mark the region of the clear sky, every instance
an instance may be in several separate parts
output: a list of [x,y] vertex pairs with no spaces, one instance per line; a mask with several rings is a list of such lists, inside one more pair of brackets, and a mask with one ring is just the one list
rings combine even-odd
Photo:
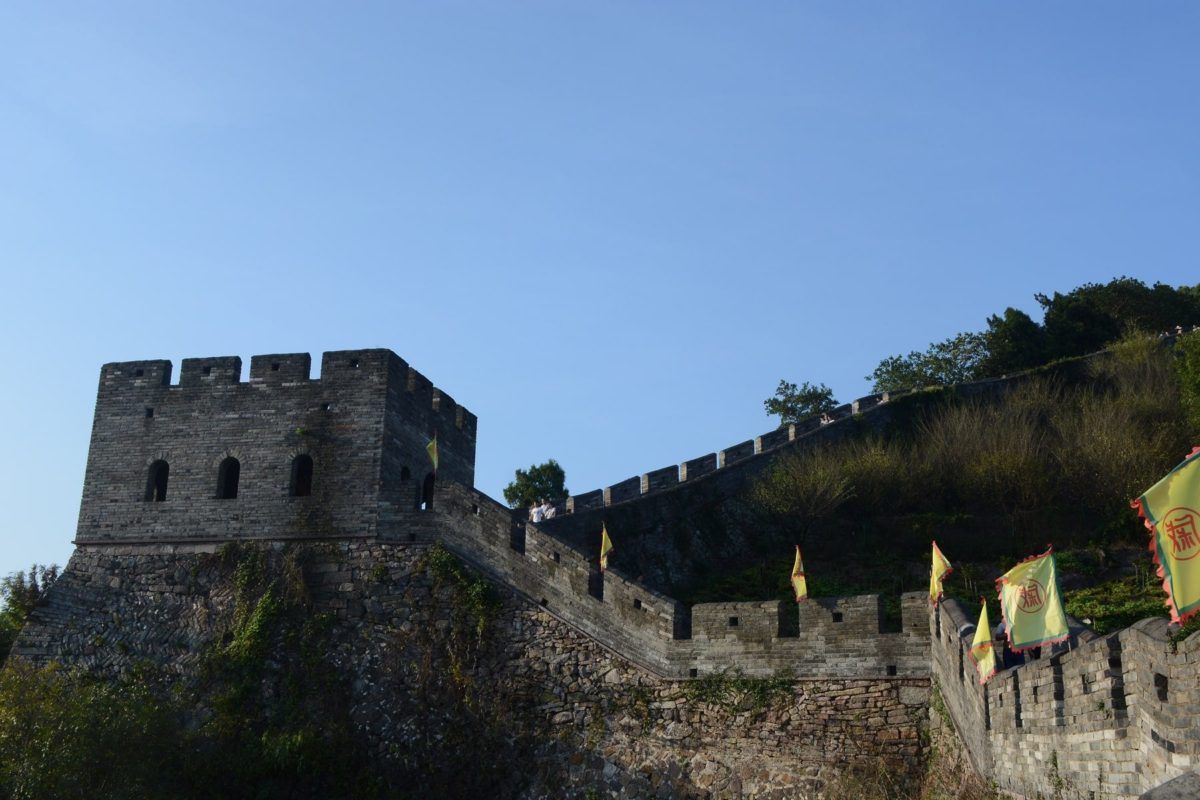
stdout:
[[0,435],[0,575],[37,561],[65,563],[71,552],[99,369],[107,360],[172,359],[233,354],[312,352],[365,347],[390,347],[479,416],[477,486],[498,499],[514,468],[556,457],[578,493],[744,441],[773,427],[761,406],[781,378],[827,383],[843,401],[868,393],[867,375],[882,358],[985,325],[986,316],[1012,305],[1041,318],[1033,295],[1125,275],[1177,285],[1200,283],[1196,254],[1200,192],[1200,5],[1188,2],[924,3],[656,2],[205,3],[5,3],[0,8]]

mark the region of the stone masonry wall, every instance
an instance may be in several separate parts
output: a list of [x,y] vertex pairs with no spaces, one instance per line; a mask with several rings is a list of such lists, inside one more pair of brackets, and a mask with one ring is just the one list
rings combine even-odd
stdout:
[[814,598],[798,604],[773,602],[698,604],[690,608],[613,568],[600,575],[597,554],[585,554],[538,526],[526,523],[480,492],[447,482],[438,486],[433,511],[418,512],[395,507],[381,519],[380,536],[391,541],[440,541],[487,576],[516,590],[556,616],[630,660],[664,677],[683,678],[732,669],[763,677],[786,669],[799,676],[848,677],[924,676],[928,674],[927,597],[919,591],[902,595],[902,631],[883,633],[880,600],[876,595],[847,598]]
[[[898,677],[816,678],[795,680],[760,705],[734,692],[722,698],[699,696],[687,688],[698,682],[665,679],[633,664],[524,597],[500,587],[501,606],[469,671],[469,682],[478,694],[473,707],[496,710],[496,720],[470,720],[482,740],[494,734],[529,743],[521,763],[503,764],[494,797],[581,798],[598,791],[620,797],[813,798],[848,765],[880,765],[905,775],[921,763],[928,679]],[[305,548],[303,575],[312,615],[330,611],[336,619],[329,656],[352,689],[352,715],[367,747],[401,769],[403,759],[436,747],[456,720],[425,706],[421,674],[444,678],[450,671],[443,652],[429,646],[454,624],[452,594],[425,569],[426,543],[345,541],[261,546]],[[41,662],[57,660],[114,676],[147,659],[186,681],[231,623],[234,592],[217,545],[85,545],[80,546],[17,644],[15,656]]]
[[[247,383],[240,382],[241,359],[234,357],[184,359],[178,385],[171,385],[171,361],[144,361],[107,364],[102,368],[77,533],[78,541],[228,540],[247,537],[370,536],[375,532],[381,488],[414,506],[430,463],[425,446],[435,431],[439,439],[440,477],[472,485],[474,470],[476,418],[388,349],[326,352],[320,379],[311,380],[308,353],[253,356]],[[303,454],[314,460],[311,496],[291,496],[292,461]],[[241,464],[236,498],[217,498],[218,466],[230,456]],[[164,501],[147,499],[151,466],[159,460],[169,465]]]
[[1195,709],[1200,707],[1200,636],[1195,635],[1173,647],[1165,619],[1148,619],[1108,636],[1080,635],[1070,651],[1058,646],[1037,660],[1003,671],[981,688],[968,652],[975,627],[959,603],[944,601],[931,619],[933,677],[978,773],[1008,791],[1023,797],[1133,798],[1193,768],[1200,753],[1200,728],[1195,725]]

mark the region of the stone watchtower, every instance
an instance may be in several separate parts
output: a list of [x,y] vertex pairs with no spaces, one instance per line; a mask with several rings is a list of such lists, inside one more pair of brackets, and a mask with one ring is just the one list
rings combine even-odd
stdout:
[[432,502],[435,477],[426,445],[436,433],[440,460],[436,478],[473,486],[477,419],[390,350],[374,349],[324,353],[320,379],[311,379],[309,354],[260,355],[251,358],[249,381],[242,383],[240,357],[184,359],[177,386],[171,383],[172,362],[164,360],[111,363],[102,367],[76,540],[78,544],[194,542],[317,537],[365,537],[378,535],[381,512],[419,508]]

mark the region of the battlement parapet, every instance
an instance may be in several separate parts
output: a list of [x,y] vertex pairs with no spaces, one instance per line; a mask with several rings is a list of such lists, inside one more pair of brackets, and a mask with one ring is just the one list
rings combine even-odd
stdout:
[[749,440],[722,450],[718,454],[718,468],[723,468],[756,454],[756,440]]
[[276,385],[302,383],[310,380],[311,358],[308,353],[258,355],[251,358],[249,380],[251,384],[259,384]]
[[381,492],[402,492],[413,506],[422,502],[422,482],[433,472],[426,447],[435,434],[439,442],[439,476],[471,485],[474,475],[476,417],[388,349],[368,349],[324,352],[320,378],[310,378],[311,358],[307,353],[264,354],[251,357],[248,381],[242,382],[242,358],[234,356],[183,359],[177,384],[171,384],[172,362],[165,360],[114,362],[102,366],[77,535],[78,541],[161,540],[199,541],[268,536],[360,536],[374,533]]
[[360,382],[383,382],[399,366],[405,389],[429,409],[440,414],[453,427],[474,434],[477,423],[475,416],[387,348],[325,352],[322,356],[320,378],[311,379],[311,356],[306,353],[252,355],[248,384],[241,383],[242,359],[237,356],[222,356],[182,359],[178,384],[171,383],[173,367],[171,360],[148,360],[106,363],[102,368],[98,395],[101,402],[111,398],[123,399],[131,392],[136,393],[152,387],[168,388],[174,391],[238,385],[257,385],[339,389]]
[[[1147,619],[1112,634],[1099,635],[1073,622],[1071,642],[1042,650],[1041,657],[1000,671],[985,685],[979,686],[969,651],[976,628],[957,600],[944,601],[930,619],[933,672],[946,705],[977,772],[1018,796],[1052,795],[1057,781],[1103,797],[1133,798],[1191,769],[1200,759],[1200,730],[1194,726],[1195,710],[1200,703],[1200,634],[1174,644],[1166,618]],[[1043,769],[1055,755],[1057,775]]]
[[[613,565],[601,574],[597,550],[559,536],[545,525],[534,525],[479,492],[453,483],[440,483],[432,512],[406,512],[392,518],[395,526],[381,525],[380,537],[403,540],[413,525],[425,526],[474,568],[536,602],[543,608],[625,658],[666,678],[686,678],[735,668],[748,675],[768,675],[788,669],[801,676],[876,676],[921,677],[928,674],[927,614],[924,593],[911,593],[902,597],[902,630],[885,631],[880,597],[814,598],[800,604],[774,601],[698,604],[690,608]],[[587,540],[599,541],[599,526]]]

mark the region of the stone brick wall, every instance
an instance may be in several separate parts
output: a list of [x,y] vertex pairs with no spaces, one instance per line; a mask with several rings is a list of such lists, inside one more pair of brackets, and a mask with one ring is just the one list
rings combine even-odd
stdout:
[[[476,421],[472,415],[387,349],[324,353],[320,380],[309,379],[310,357],[306,354],[263,355],[252,358],[248,383],[240,382],[241,360],[236,357],[184,359],[178,385],[171,385],[171,361],[112,362],[102,368],[77,534],[78,541],[227,540],[246,537],[369,536],[375,533],[382,491],[393,502],[415,505],[430,462],[424,446],[436,430],[441,458],[439,477],[470,485],[473,481]],[[311,497],[290,496],[293,458],[307,454],[314,462]],[[218,468],[226,457],[237,458],[241,469],[236,499],[217,499]],[[164,502],[147,501],[147,484],[152,463],[162,460],[170,466]]]
[[[504,786],[523,798],[582,798],[597,790],[625,797],[814,798],[847,767],[880,765],[899,774],[913,774],[921,762],[929,680],[915,677],[824,677],[797,680],[761,706],[733,693],[721,699],[699,697],[686,691],[693,682],[666,679],[638,667],[520,594],[501,588],[501,607],[470,670],[478,707],[501,710],[487,730],[517,737],[533,733],[521,763],[502,764]],[[146,659],[185,679],[230,625],[234,600],[230,567],[215,545],[81,545],[18,643],[16,656],[43,662],[53,659],[114,676]],[[332,612],[336,619],[329,657],[352,688],[352,715],[372,752],[397,759],[437,740],[454,721],[427,708],[420,687],[422,669],[444,677],[449,668],[421,643],[452,626],[453,603],[422,564],[428,545],[345,540],[321,544],[292,544],[305,550],[303,578],[313,613]],[[485,693],[500,692],[501,703]]]
[[1194,723],[1200,702],[1200,636],[1194,636],[1172,647],[1165,619],[1145,620],[1117,633],[1099,637],[1089,631],[1074,638],[1071,649],[1058,645],[1041,658],[997,674],[986,686],[979,687],[968,652],[975,628],[957,601],[946,601],[931,619],[933,677],[977,771],[1006,790],[1023,797],[1133,798],[1193,768],[1200,753],[1200,728]]
[[583,553],[551,532],[526,522],[478,491],[443,482],[431,512],[395,512],[379,532],[384,539],[408,541],[419,525],[490,578],[513,588],[559,618],[628,659],[664,677],[687,678],[735,668],[749,675],[768,675],[786,669],[800,676],[845,677],[927,676],[928,672],[927,603],[925,593],[915,592],[902,596],[902,630],[884,633],[880,601],[877,595],[848,598],[814,598],[799,604],[774,602],[698,604],[690,608],[615,568],[599,573],[598,553]]

